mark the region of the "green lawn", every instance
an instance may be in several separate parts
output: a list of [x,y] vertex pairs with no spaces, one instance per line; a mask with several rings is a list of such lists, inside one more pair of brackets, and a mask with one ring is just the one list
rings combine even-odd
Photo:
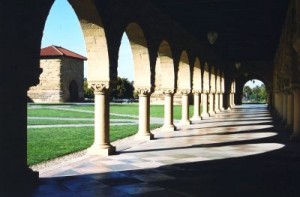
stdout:
[[[61,127],[63,128],[41,128],[37,129],[33,128],[28,128],[28,165],[32,165],[74,152],[88,148],[93,143],[93,127],[77,127],[67,128]],[[28,107],[28,117],[44,117],[47,119],[28,119],[28,125],[46,125],[69,124],[92,124],[94,116],[94,105],[72,105],[68,104],[48,105],[40,105],[30,104]],[[110,140],[112,141],[133,135],[138,131],[138,125],[115,126],[111,124],[110,129]],[[138,103],[132,104],[110,104],[110,112],[118,114],[138,116]],[[164,105],[151,105],[150,110],[150,116],[163,118],[164,114]],[[174,106],[174,119],[181,120],[181,106]],[[121,119],[128,118],[122,116],[114,115],[110,115],[110,119]],[[68,120],[65,118],[85,118],[88,120]],[[190,106],[190,118],[193,114],[193,106]],[[162,125],[151,125],[151,129],[160,127]],[[60,119],[50,119],[52,118],[62,118]],[[127,117],[133,120],[135,118]]]
[[[35,164],[52,159],[81,150],[85,149],[92,145],[94,136],[92,127],[86,127],[82,128],[56,128],[34,129],[28,129],[28,141],[27,145],[28,149],[28,155],[27,160],[29,166]],[[125,126],[110,126],[110,140],[115,141],[135,134],[138,129],[138,125],[127,125]],[[151,125],[151,129],[157,128],[162,125]]]
[[93,124],[94,122],[93,118],[92,120],[71,120],[57,119],[53,120],[47,119],[28,119],[27,125],[49,125],[66,124]]

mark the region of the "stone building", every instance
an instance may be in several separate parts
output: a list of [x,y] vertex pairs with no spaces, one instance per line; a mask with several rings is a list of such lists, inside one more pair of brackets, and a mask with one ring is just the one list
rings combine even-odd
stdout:
[[68,102],[79,101],[84,99],[83,86],[83,71],[84,61],[88,59],[74,52],[68,50],[62,47],[53,45],[48,47],[41,49],[41,53],[40,66],[43,70],[40,76],[40,82],[38,85],[34,86],[29,89],[28,94],[29,99],[35,102],[42,102],[47,103],[56,102]]

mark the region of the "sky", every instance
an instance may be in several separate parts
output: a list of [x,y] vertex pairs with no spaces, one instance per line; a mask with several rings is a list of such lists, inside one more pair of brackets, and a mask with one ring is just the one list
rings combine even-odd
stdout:
[[[73,9],[67,1],[68,0],[56,0],[51,9],[46,22],[43,34],[42,44],[42,48],[52,45],[60,46],[80,54],[86,57],[86,52],[85,43],[82,31],[80,25],[79,21]],[[134,80],[133,65],[133,59],[130,44],[125,33],[122,38],[119,54],[119,60],[118,73],[120,77],[126,78],[130,81]],[[87,77],[87,63],[85,62],[84,72],[84,76]]]
[[[45,25],[43,37],[42,42],[42,48],[52,45],[58,45],[80,54],[86,57],[86,52],[85,43],[82,31],[80,26],[79,21],[73,9],[67,1],[68,0],[56,0],[50,12]],[[130,81],[134,81],[134,73],[133,60],[131,48],[125,32],[122,38],[119,52],[118,69],[118,75],[121,77],[126,78]],[[258,80],[254,80],[254,84],[251,80],[245,84],[252,88],[256,86],[256,85],[261,86],[262,82]],[[84,76],[87,77],[87,64],[85,61],[84,72]]]
[[264,83],[262,81],[255,79],[254,80],[250,80],[244,85],[246,86],[250,86],[248,87],[253,88],[257,86],[260,86]]

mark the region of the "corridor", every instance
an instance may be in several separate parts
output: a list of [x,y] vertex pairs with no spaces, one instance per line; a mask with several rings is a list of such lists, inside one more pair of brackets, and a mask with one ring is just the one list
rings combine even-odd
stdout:
[[173,132],[162,132],[158,129],[153,131],[156,140],[146,141],[133,141],[131,137],[117,144],[117,155],[109,156],[89,156],[85,155],[65,161],[58,165],[40,170],[40,183],[30,196],[128,196],[200,196],[204,197],[221,196],[286,196],[298,196],[300,189],[297,183],[300,173],[300,151],[299,144],[290,142],[288,138],[288,132],[272,119],[265,105],[241,105],[231,110],[222,112],[204,120],[194,122],[189,126],[176,125],[178,129]]

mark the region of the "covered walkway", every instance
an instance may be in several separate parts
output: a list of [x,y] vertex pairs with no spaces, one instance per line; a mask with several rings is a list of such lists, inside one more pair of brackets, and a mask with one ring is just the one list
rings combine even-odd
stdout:
[[244,196],[296,196],[300,191],[299,185],[297,184],[300,173],[300,151],[299,144],[294,144],[289,141],[288,134],[280,125],[273,121],[265,105],[241,105],[229,111],[225,111],[204,120],[196,121],[191,125],[182,127],[178,126],[178,131],[168,132],[154,131],[156,140],[146,141],[134,141],[130,138],[118,146],[117,155],[109,156],[84,156],[73,159],[56,166],[47,168],[40,171],[40,184],[30,196],[140,196]]

